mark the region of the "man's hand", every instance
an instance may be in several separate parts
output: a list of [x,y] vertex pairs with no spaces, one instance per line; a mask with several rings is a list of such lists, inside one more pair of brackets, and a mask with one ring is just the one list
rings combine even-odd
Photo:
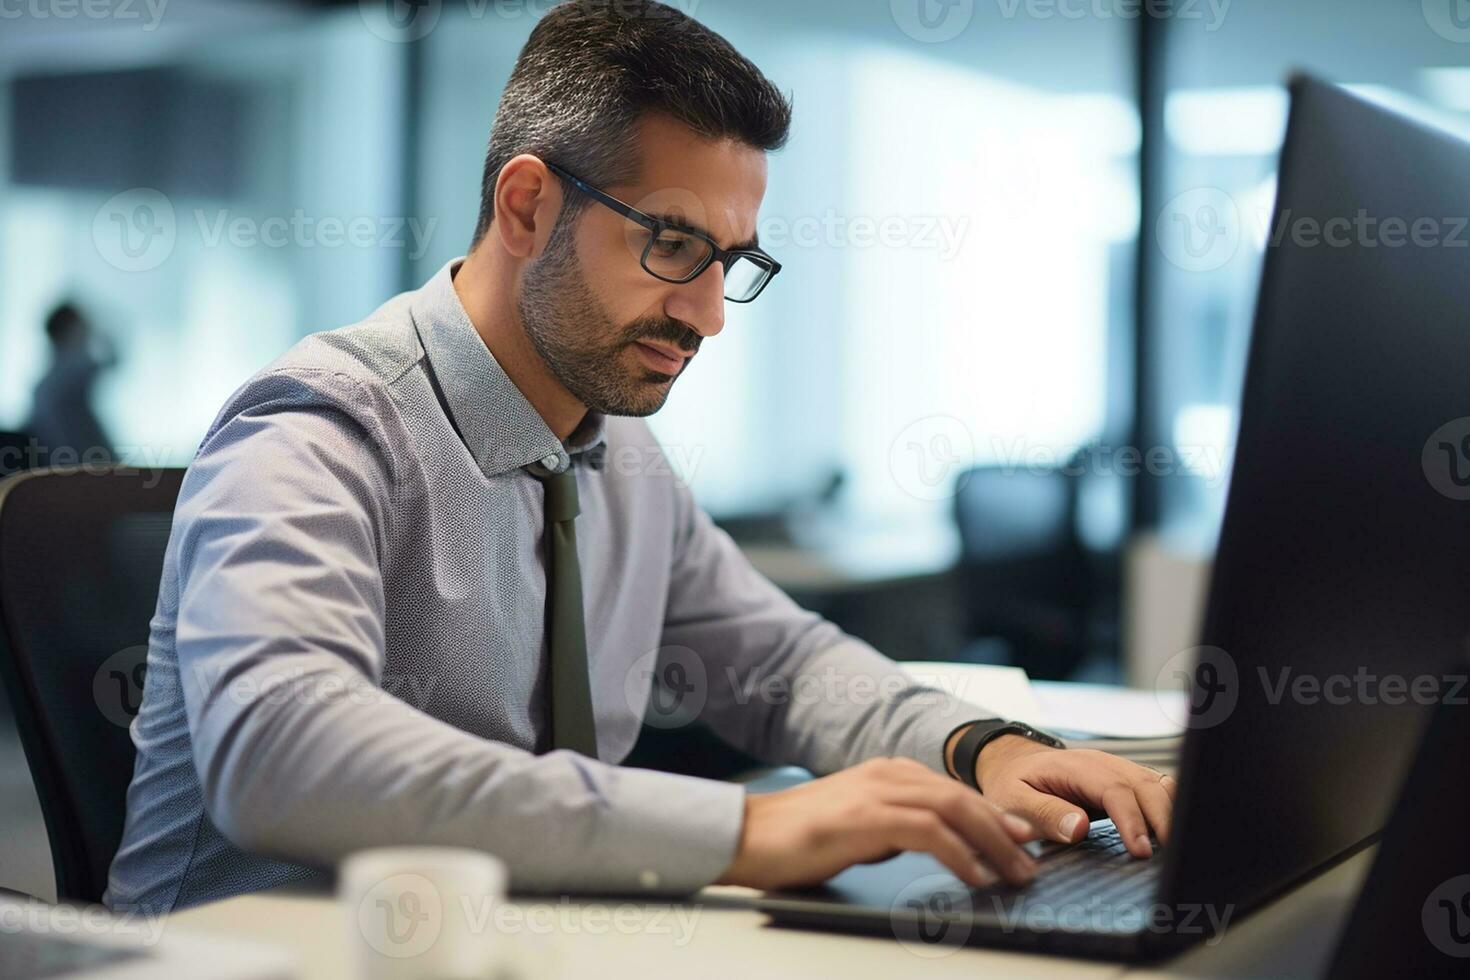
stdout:
[[881,861],[902,851],[929,852],[965,883],[979,888],[995,882],[996,874],[1013,884],[1027,884],[1035,874],[1035,861],[1017,842],[1034,838],[1038,833],[1022,819],[1003,813],[974,790],[908,759],[877,759],[785,791],[747,796],[741,839],[734,861],[718,882],[766,889],[818,884],[851,865]]
[[1172,806],[1178,787],[1174,778],[1116,756],[1086,749],[1057,749],[1008,733],[985,744],[976,763],[976,779],[986,799],[1008,813],[1021,815],[1049,839],[1069,844],[1086,837],[1089,821],[1084,808],[1106,813],[1113,821],[1131,854],[1146,858],[1154,852],[1147,837],[1151,828],[1162,845],[1168,841]]

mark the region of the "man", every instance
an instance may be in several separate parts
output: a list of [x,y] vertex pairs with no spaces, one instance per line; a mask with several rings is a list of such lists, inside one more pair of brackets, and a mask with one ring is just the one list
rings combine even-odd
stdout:
[[[1029,881],[1035,865],[1017,842],[1036,836],[1072,841],[1086,834],[1086,807],[1111,814],[1140,858],[1168,834],[1172,781],[1102,753],[1061,750],[988,721],[990,713],[910,682],[890,660],[795,605],[754,571],[673,477],[645,424],[705,340],[721,332],[725,299],[752,300],[778,268],[754,243],[768,152],[785,142],[791,110],[777,89],[722,39],[667,6],[622,1],[558,5],[535,28],[506,87],[489,143],[479,222],[470,254],[353,327],[310,336],[235,392],[202,442],[177,506],[152,633],[144,703],[132,730],[139,756],[107,902],[167,909],[306,877],[360,847],[410,843],[473,846],[503,858],[518,889],[687,892],[716,881],[766,887],[821,881],[847,866],[909,849],[931,852],[965,882]],[[733,784],[617,766],[636,741],[654,672],[673,658],[697,676],[698,718],[724,739],[761,758],[832,774],[784,792],[750,796]],[[815,681],[833,695],[814,699],[767,695]]]
[[44,327],[52,349],[52,362],[34,389],[31,415],[24,427],[44,450],[55,465],[104,463],[112,457],[111,443],[92,405],[93,392],[100,375],[118,364],[116,352],[108,338],[94,329],[88,317],[72,301],[62,301],[47,315]]

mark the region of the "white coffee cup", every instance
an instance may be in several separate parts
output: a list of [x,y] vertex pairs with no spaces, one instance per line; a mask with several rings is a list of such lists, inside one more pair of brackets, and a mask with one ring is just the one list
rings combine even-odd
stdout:
[[356,976],[369,980],[483,980],[494,975],[505,958],[494,933],[494,905],[505,899],[507,875],[503,862],[491,855],[470,849],[443,847],[394,847],[363,850],[348,856],[340,865],[338,895],[346,915]]

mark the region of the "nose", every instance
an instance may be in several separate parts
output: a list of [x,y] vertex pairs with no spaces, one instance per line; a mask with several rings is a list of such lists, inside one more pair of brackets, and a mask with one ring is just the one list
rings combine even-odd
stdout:
[[674,286],[665,305],[665,311],[668,316],[684,323],[703,337],[713,337],[722,331],[725,322],[724,267],[717,260],[692,281]]

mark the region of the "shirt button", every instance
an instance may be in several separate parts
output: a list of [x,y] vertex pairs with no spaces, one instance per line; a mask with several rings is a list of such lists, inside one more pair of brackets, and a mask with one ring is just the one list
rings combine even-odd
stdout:
[[550,470],[557,471],[560,466],[560,460],[555,454],[545,456],[541,461],[541,465]]
[[660,877],[657,872],[649,869],[644,869],[639,876],[639,882],[644,888],[652,890],[658,888],[660,883]]

